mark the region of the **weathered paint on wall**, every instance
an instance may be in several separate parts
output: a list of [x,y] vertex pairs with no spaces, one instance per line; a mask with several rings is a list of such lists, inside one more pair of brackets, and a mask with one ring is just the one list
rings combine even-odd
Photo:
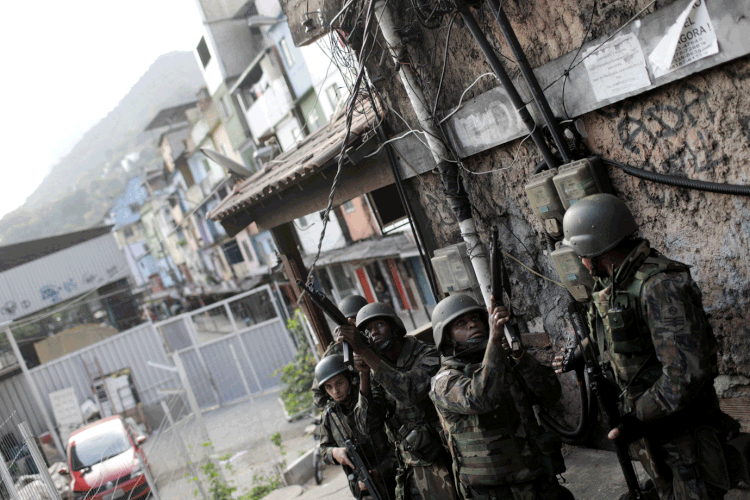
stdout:
[[[588,135],[583,141],[591,153],[654,171],[725,183],[750,185],[750,59],[742,58],[580,117]],[[703,290],[705,306],[720,343],[720,370],[726,374],[750,375],[750,259],[746,256],[750,243],[750,201],[746,198],[685,190],[643,181],[608,168],[616,193],[625,200],[641,224],[643,236],[666,255],[693,265],[693,275]],[[534,218],[522,187],[541,156],[531,141],[519,139],[465,159],[462,172],[480,232],[486,236],[491,225],[499,224],[504,248],[526,265],[551,278],[557,278],[546,254],[541,224]],[[503,3],[530,62],[535,68],[579,47],[593,14],[590,38],[611,34],[650,2],[642,1],[583,2],[542,0],[509,0]],[[548,333],[552,346],[536,351],[540,358],[549,360],[573,332],[565,317],[566,299],[561,288],[532,274],[513,262],[509,262],[515,293],[513,306],[524,331]],[[490,68],[468,31],[457,23],[452,27],[447,66],[437,109],[451,109],[467,87]],[[428,172],[407,181],[411,197],[429,217],[429,226],[440,246],[460,241],[456,220],[444,198],[438,175]],[[447,29],[429,31],[412,26],[422,34],[408,49],[419,70],[428,101],[432,106],[441,74]],[[378,66],[379,51],[368,62],[374,79],[385,77],[377,86],[386,103],[400,113],[416,128],[416,120],[403,88],[389,64]],[[499,53],[510,55],[487,6],[475,11],[480,24]],[[494,77],[485,77],[464,96],[467,100],[497,85]],[[391,114],[388,121],[395,131],[404,131],[403,122]],[[400,3],[391,7],[396,16],[409,15]],[[667,0],[647,9],[646,13],[673,3]],[[503,59],[510,74],[516,76],[516,66]],[[397,17],[397,22],[408,23],[409,19]],[[521,86],[521,77],[513,78]]]

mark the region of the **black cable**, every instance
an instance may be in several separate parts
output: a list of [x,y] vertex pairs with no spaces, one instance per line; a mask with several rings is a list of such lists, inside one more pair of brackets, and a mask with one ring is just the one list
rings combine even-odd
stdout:
[[451,18],[448,27],[448,32],[446,37],[446,41],[444,55],[444,60],[438,87],[437,90],[434,105],[432,111],[432,115],[434,118],[442,86],[443,81],[445,74],[447,63],[448,51],[450,38],[453,24],[458,14],[457,11]]
[[567,111],[565,104],[565,87],[566,83],[569,78],[569,74],[577,57],[578,57],[587,39],[593,24],[593,19],[595,15],[597,0],[594,0],[592,7],[591,15],[586,32],[577,51],[570,64],[567,70],[563,74],[565,78],[563,81],[562,91],[562,95],[561,99],[562,103],[563,111],[565,115],[566,119],[571,119]]
[[601,159],[604,163],[620,169],[630,175],[649,181],[673,186],[688,189],[725,194],[743,196],[750,196],[750,186],[726,184],[691,179],[653,172],[634,167],[608,159]]

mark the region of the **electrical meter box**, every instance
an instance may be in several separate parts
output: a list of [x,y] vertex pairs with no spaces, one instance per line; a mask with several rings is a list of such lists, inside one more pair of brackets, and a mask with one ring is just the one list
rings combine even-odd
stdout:
[[563,284],[577,301],[584,302],[590,299],[594,284],[594,280],[588,269],[584,266],[581,260],[571,247],[561,245],[550,254],[558,274]]
[[566,210],[578,200],[590,195],[600,193],[612,193],[612,188],[608,177],[600,159],[595,157],[575,161],[558,168],[558,173],[553,179],[560,201]]
[[553,237],[558,238],[563,236],[562,220],[564,215],[565,209],[558,195],[553,179],[558,173],[557,169],[553,168],[531,176],[529,183],[525,186],[525,190],[531,204],[532,209],[535,215],[539,218],[543,225],[545,230]]
[[471,296],[480,304],[484,303],[479,284],[475,274],[466,250],[466,242],[460,243],[436,250],[431,260],[443,293],[452,294],[460,292],[465,293]]

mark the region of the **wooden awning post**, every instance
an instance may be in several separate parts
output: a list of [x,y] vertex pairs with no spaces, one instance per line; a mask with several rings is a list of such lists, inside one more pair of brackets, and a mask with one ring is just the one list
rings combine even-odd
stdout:
[[[270,229],[280,256],[286,276],[291,285],[297,301],[302,293],[300,288],[296,283],[296,279],[305,280],[307,276],[307,271],[296,243],[293,232],[292,223],[286,223]],[[312,301],[308,296],[304,295],[302,300],[298,302],[309,321],[319,342],[317,347],[321,355],[328,345],[334,341],[324,314]]]

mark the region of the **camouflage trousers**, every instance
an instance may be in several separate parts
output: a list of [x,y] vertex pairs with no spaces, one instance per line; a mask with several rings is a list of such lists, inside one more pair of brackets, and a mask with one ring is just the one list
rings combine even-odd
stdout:
[[692,429],[668,441],[654,443],[644,439],[634,444],[634,448],[641,462],[651,478],[660,500],[722,500],[729,486],[725,460],[721,451],[721,447],[713,432],[707,428]]
[[499,486],[496,488],[483,488],[467,487],[461,488],[467,492],[467,499],[476,500],[574,500],[573,494],[567,489],[561,486],[555,478],[545,477],[530,482],[510,485]]
[[455,489],[451,472],[446,467],[438,463],[426,466],[408,466],[398,481],[398,485],[396,489],[396,496],[397,500],[458,500],[458,496]]

